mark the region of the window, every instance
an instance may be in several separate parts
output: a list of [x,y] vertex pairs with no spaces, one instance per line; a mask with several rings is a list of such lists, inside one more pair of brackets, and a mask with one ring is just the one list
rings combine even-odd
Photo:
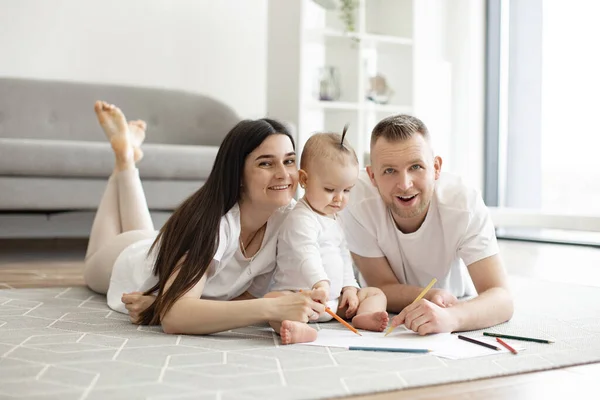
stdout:
[[[600,27],[596,19],[600,12],[600,3],[583,0],[564,1],[554,0],[489,0],[488,5],[488,57],[486,157],[486,201],[504,211],[518,209],[525,228],[537,227],[535,234],[539,236],[544,228],[580,229],[600,231],[600,118],[600,54],[597,50]],[[579,235],[575,241],[600,241],[600,234],[584,237]],[[518,218],[513,218],[511,226],[518,226]],[[550,235],[555,238],[561,235],[555,232]]]

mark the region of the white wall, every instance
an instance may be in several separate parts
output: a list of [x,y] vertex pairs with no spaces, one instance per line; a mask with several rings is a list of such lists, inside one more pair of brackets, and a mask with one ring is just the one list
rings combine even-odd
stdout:
[[452,66],[452,97],[451,101],[452,129],[451,139],[452,147],[451,154],[454,172],[460,175],[471,185],[483,191],[484,184],[485,94],[485,62],[486,8],[484,0],[454,0],[447,3],[446,48],[446,57]]
[[0,0],[0,76],[110,83],[182,89],[214,96],[231,106],[243,117],[262,117],[266,112],[267,14],[267,0],[105,0],[100,2],[88,0]]
[[414,29],[416,66],[415,71],[416,81],[415,106],[416,116],[421,117],[431,132],[436,152],[442,156],[444,162],[442,169],[459,175],[471,186],[483,190],[484,168],[485,42],[485,0],[419,0],[414,2],[416,20]]

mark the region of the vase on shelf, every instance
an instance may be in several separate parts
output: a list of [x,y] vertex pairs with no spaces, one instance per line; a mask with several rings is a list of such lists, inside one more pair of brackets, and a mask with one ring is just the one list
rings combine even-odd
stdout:
[[340,97],[340,87],[339,70],[337,67],[328,66],[320,68],[318,72],[318,99],[321,101],[337,101]]

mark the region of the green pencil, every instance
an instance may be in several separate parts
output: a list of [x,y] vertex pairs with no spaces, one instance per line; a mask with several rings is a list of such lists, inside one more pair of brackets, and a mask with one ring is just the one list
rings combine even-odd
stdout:
[[549,344],[554,343],[554,341],[545,339],[541,339],[525,337],[494,333],[488,332],[484,332],[483,335],[486,336],[502,338],[517,340],[533,342],[541,343],[545,343]]

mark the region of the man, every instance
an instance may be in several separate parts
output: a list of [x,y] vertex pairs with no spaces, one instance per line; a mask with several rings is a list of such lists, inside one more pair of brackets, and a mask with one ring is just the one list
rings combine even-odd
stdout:
[[[513,315],[513,303],[500,257],[492,221],[479,193],[468,187],[457,177],[441,173],[442,159],[434,154],[428,129],[419,119],[404,114],[383,119],[374,129],[371,138],[371,164],[353,190],[350,204],[342,214],[341,220],[354,261],[367,285],[381,288],[388,298],[388,311],[401,313],[392,320],[392,326],[404,324],[408,328],[423,335],[431,333],[479,329],[507,321]],[[414,304],[410,304],[434,277],[438,281],[424,298]],[[477,295],[462,302],[458,298]]]

